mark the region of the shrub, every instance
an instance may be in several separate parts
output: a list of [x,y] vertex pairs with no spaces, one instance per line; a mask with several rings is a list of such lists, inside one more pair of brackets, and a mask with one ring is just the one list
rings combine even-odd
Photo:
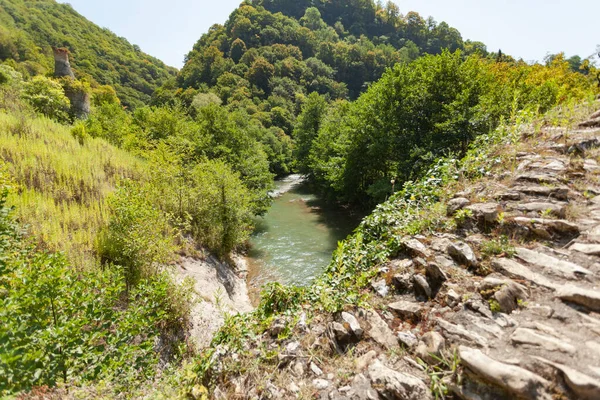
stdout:
[[176,248],[174,241],[175,233],[168,223],[168,218],[149,201],[146,193],[138,186],[131,182],[126,181],[118,188],[116,193],[109,199],[109,208],[113,214],[107,227],[100,232],[98,243],[98,251],[104,263],[111,263],[121,269],[128,291],[143,278],[153,275],[157,271],[156,264],[169,263]]
[[68,121],[68,113],[70,106],[69,100],[65,95],[63,88],[58,82],[43,76],[36,76],[30,81],[25,83],[23,93],[23,98],[31,104],[35,110],[50,118],[64,122]]

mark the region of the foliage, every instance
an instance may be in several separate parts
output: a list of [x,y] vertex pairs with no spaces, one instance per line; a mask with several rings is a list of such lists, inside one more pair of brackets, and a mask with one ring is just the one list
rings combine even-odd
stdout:
[[504,255],[508,257],[513,257],[516,253],[515,247],[511,244],[509,238],[505,235],[503,235],[498,238],[483,242],[480,247],[482,254],[487,257],[495,256]]
[[79,14],[69,5],[50,0],[0,0],[0,7],[0,62],[9,61],[20,72],[27,76],[33,76],[53,72],[54,64],[52,46],[68,48],[71,54],[71,63],[78,78],[89,77],[100,85],[112,85],[125,106],[134,108],[149,102],[153,91],[173,75],[176,71],[158,60],[140,51],[138,47],[111,32],[92,23]]
[[137,284],[141,279],[146,278],[156,273],[158,265],[165,264],[172,260],[173,254],[176,249],[174,245],[175,234],[168,224],[166,216],[154,207],[148,198],[148,194],[131,182],[123,182],[108,202],[111,217],[107,226],[99,233],[98,252],[104,263],[110,263],[121,270],[128,290]]
[[116,278],[116,273],[110,270],[98,271],[78,271],[67,264],[63,256],[35,250],[22,236],[21,229],[10,217],[10,209],[6,205],[7,189],[0,198],[0,249],[3,255],[0,261],[0,368],[0,396],[30,389],[35,386],[54,385],[60,381],[78,384],[100,379],[105,379],[114,383],[117,392],[126,387],[128,391],[153,376],[159,355],[155,350],[156,340],[162,335],[179,331],[187,319],[187,307],[180,301],[188,296],[163,273],[141,282],[131,293],[130,302],[124,306],[121,295],[125,288],[123,281]]
[[35,110],[50,118],[54,119],[60,122],[65,122],[68,118],[68,111],[70,107],[70,102],[65,93],[61,85],[57,82],[51,79],[41,76],[36,76],[30,81],[24,84],[23,98],[31,104]]

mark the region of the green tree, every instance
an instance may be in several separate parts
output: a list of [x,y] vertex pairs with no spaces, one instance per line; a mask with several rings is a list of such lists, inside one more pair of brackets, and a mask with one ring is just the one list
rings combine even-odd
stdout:
[[274,76],[275,70],[274,66],[268,62],[265,58],[259,56],[252,64],[249,70],[246,75],[247,79],[258,88],[262,90],[266,93],[269,93],[270,81],[273,76]]
[[306,100],[302,107],[302,111],[299,116],[294,130],[293,137],[296,143],[295,156],[297,162],[297,166],[300,172],[305,173],[310,173],[309,162],[309,156],[313,142],[319,131],[323,117],[327,108],[327,102],[324,97],[316,93],[311,93]]

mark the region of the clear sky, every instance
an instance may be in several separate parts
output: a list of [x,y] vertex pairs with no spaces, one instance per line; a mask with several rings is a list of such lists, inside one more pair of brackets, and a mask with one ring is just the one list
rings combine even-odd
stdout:
[[[438,22],[445,21],[460,31],[465,39],[484,41],[490,51],[501,49],[506,53],[528,61],[541,60],[548,53],[566,52],[568,56],[577,54],[585,58],[593,54],[596,46],[600,44],[600,0],[395,0],[404,15],[409,11],[416,11],[425,17],[432,15]],[[181,68],[184,56],[213,23],[224,23],[232,11],[240,4],[241,0],[71,0],[60,2],[68,2],[80,13],[100,26],[108,28],[117,34],[140,46],[142,50],[162,60],[169,65]]]

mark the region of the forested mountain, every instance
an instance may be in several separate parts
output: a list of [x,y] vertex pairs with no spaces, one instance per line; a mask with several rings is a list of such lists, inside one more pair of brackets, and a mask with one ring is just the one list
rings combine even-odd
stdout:
[[54,64],[52,47],[67,48],[71,54],[71,63],[78,78],[91,80],[103,85],[110,85],[114,87],[122,103],[132,108],[148,103],[154,90],[176,73],[175,69],[167,66],[161,61],[142,52],[138,46],[130,44],[125,38],[119,37],[107,29],[99,27],[79,14],[69,4],[60,4],[53,0],[0,0],[0,62],[11,60],[9,64],[25,75],[31,76],[53,72]]

